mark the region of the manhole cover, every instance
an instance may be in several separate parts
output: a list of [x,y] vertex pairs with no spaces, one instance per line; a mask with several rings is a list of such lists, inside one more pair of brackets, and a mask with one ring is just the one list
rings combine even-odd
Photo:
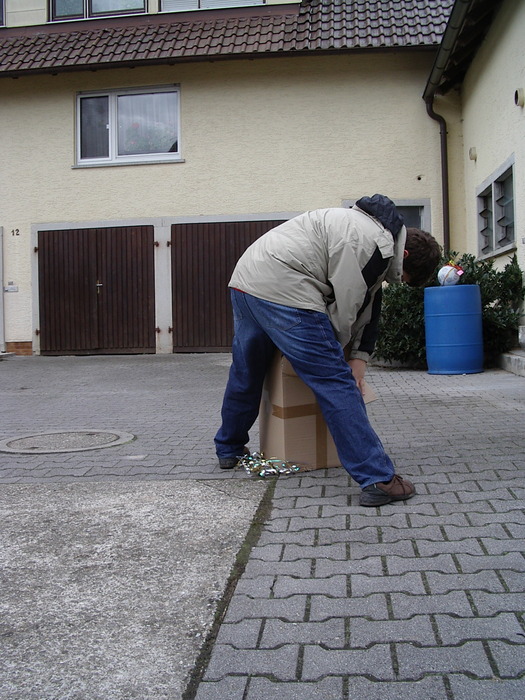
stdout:
[[27,435],[11,438],[0,442],[0,452],[8,452],[32,454],[41,453],[70,452],[97,449],[123,444],[132,441],[135,436],[131,434],[114,431],[90,430],[76,430],[74,431],[57,431]]

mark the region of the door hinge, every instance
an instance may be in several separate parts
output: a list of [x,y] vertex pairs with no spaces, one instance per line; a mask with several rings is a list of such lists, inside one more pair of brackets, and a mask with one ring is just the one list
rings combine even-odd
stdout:
[[34,247],[34,252],[37,253],[38,251],[38,247]]
[[40,335],[40,330],[38,329],[35,330],[35,335],[38,336]]
[[159,247],[160,245],[161,244],[157,241],[154,241],[154,245],[155,247]]

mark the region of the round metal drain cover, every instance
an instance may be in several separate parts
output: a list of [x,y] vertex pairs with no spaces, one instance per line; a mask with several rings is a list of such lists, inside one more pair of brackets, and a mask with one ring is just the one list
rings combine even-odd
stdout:
[[69,431],[55,431],[38,434],[32,434],[11,438],[0,442],[0,452],[7,452],[31,454],[46,453],[71,452],[98,449],[122,444],[132,441],[135,436],[131,434],[114,431],[92,430],[73,430]]

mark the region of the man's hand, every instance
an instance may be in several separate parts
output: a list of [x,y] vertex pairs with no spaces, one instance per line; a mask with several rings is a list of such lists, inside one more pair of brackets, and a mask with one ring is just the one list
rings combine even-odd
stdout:
[[363,383],[367,367],[367,362],[361,359],[353,359],[348,362],[358,387],[362,394],[364,393],[364,387]]

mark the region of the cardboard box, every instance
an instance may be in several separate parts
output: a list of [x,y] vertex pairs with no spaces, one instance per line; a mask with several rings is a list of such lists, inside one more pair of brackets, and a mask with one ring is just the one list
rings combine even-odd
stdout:
[[[296,374],[288,360],[278,353],[265,380],[259,416],[260,450],[266,458],[276,458],[291,462],[306,470],[340,466],[340,461],[334,444],[313,393]],[[367,385],[364,396],[365,404],[377,398]]]

